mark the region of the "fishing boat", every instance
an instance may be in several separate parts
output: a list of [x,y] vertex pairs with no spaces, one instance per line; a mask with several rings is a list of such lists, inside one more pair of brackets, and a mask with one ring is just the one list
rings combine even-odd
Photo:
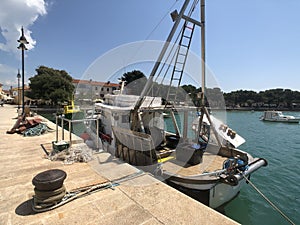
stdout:
[[71,100],[69,104],[64,106],[63,109],[63,113],[61,113],[65,116],[64,117],[71,120],[72,119],[80,119],[84,118],[84,111],[80,109],[80,107],[79,105],[75,105],[74,100]]
[[278,122],[295,123],[299,123],[300,119],[300,118],[289,115],[285,115],[280,111],[265,111],[263,115],[261,116],[260,120],[265,121]]
[[[205,99],[206,92],[205,79],[205,38],[204,31],[205,0],[195,1],[186,0],[179,12],[175,11],[171,14],[174,24],[167,39],[160,52],[142,92],[139,96],[122,94],[109,94],[105,96],[105,101],[97,104],[95,110],[102,113],[98,114],[99,122],[99,130],[103,137],[110,137],[102,139],[104,149],[124,161],[152,174],[159,179],[213,208],[217,208],[233,199],[239,193],[247,178],[254,172],[260,168],[267,165],[267,161],[262,158],[257,158],[237,148],[246,141],[232,129],[208,112]],[[193,32],[196,27],[200,28],[201,34],[201,64],[202,77],[201,106],[196,106],[180,97],[180,82],[183,77],[188,53],[183,53],[183,49],[188,50],[192,39]],[[160,67],[168,63],[163,63],[169,48],[175,46],[171,44],[175,33],[180,27],[179,42],[176,46],[173,69],[169,70],[172,74],[168,88],[164,87],[167,91],[165,95],[150,95],[150,90],[155,84],[155,78]],[[201,21],[191,18],[194,10],[200,4]],[[167,114],[171,118],[163,118]],[[168,126],[166,120],[170,121]]]

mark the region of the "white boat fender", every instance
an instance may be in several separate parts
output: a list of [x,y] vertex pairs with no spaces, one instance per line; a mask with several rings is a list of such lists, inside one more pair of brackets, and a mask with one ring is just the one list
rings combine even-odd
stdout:
[[266,160],[263,158],[257,158],[257,159],[249,164],[247,165],[249,166],[247,170],[244,171],[238,170],[239,173],[235,174],[235,177],[239,180],[241,180],[245,177],[243,176],[248,176],[252,173],[258,169],[263,166],[267,166],[268,164],[267,160]]

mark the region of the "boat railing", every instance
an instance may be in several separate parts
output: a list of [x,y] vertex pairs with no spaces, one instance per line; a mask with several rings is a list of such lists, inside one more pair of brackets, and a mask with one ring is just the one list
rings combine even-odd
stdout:
[[[56,118],[56,142],[58,142],[59,134],[59,123],[60,121],[61,131],[61,140],[65,140],[64,130],[65,132],[64,125],[66,121],[68,123],[69,141],[70,147],[72,144],[72,125],[75,123],[84,123],[94,121],[96,121],[96,132],[98,138],[100,136],[99,135],[99,120],[96,118],[92,118],[76,119],[76,120],[65,118],[63,114],[61,115],[57,115]],[[99,149],[99,138],[96,139],[96,140],[96,148]]]

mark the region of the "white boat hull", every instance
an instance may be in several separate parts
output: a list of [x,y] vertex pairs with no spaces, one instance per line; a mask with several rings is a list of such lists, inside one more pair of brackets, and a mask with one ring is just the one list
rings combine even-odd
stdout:
[[293,123],[299,123],[300,119],[293,116],[288,115],[284,115],[281,111],[265,111],[263,115],[260,119],[263,121],[276,122]]
[[237,196],[241,189],[244,185],[245,184],[245,180],[244,179],[240,181],[239,181],[238,185],[234,186],[229,185],[222,183],[218,184],[211,189],[210,188],[209,197],[209,207],[213,208],[217,208],[232,200],[233,198]]
[[185,177],[174,174],[172,175],[165,171],[164,177],[170,185],[185,193],[190,196],[193,192],[192,197],[198,200],[212,208],[217,208],[223,205],[233,199],[239,192],[245,183],[244,176],[249,177],[251,173],[252,173],[261,167],[267,165],[267,161],[261,158],[255,158],[246,171],[233,175],[230,181],[228,181],[228,177],[222,179],[221,172],[214,175],[210,174],[210,175],[201,174],[197,176],[189,176]]
[[223,183],[215,183],[203,185],[198,185],[198,187],[193,186],[197,189],[192,189],[185,187],[188,186],[179,182],[168,181],[167,183],[171,186],[184,193],[193,198],[214,209],[219,207],[227,203],[237,196],[244,185],[245,183],[245,179],[239,181],[237,185],[234,186]]
[[300,119],[262,119],[263,121],[276,122],[293,123],[299,123]]

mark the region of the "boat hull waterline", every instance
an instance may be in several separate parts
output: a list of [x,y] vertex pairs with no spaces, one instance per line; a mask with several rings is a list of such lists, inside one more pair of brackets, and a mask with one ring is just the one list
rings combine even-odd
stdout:
[[[217,208],[223,205],[231,200],[236,197],[246,182],[245,181],[244,176],[249,177],[251,173],[252,173],[261,167],[267,165],[267,160],[260,158],[256,158],[249,166],[247,170],[243,172],[233,175],[235,178],[233,184],[224,183],[220,177],[203,174],[197,176],[189,177],[179,176],[176,174],[171,174],[165,171],[162,176],[166,179],[169,184],[175,184],[175,187],[180,187],[181,191],[189,195],[192,192],[199,191],[197,195],[193,195],[194,198],[201,201],[203,198],[207,200],[203,203],[205,203],[212,208]],[[199,196],[201,195],[208,195],[206,196]]]

